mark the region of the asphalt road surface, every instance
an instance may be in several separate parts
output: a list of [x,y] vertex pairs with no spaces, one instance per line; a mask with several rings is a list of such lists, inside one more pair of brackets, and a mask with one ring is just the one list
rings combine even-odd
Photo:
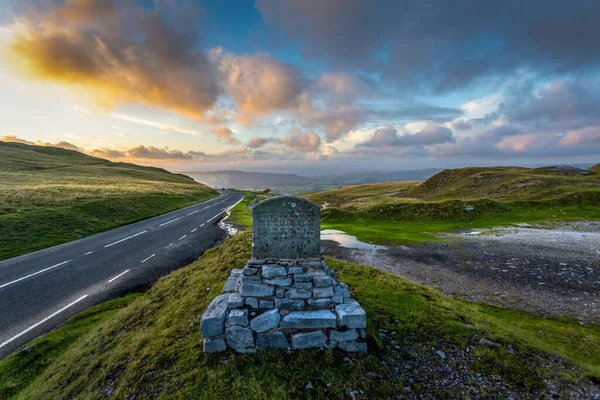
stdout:
[[222,216],[243,198],[242,194],[222,191],[220,197],[192,206],[99,234],[0,262],[0,359],[6,356],[33,339],[53,329],[71,316],[93,305],[121,295],[134,288],[154,282],[158,278],[196,259],[225,234],[217,225]]

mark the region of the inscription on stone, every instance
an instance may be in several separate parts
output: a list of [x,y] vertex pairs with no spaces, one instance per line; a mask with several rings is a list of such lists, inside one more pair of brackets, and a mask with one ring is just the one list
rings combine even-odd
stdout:
[[253,234],[253,257],[258,258],[303,258],[320,256],[320,206],[305,199],[293,196],[279,196],[261,202],[254,206],[252,222]]

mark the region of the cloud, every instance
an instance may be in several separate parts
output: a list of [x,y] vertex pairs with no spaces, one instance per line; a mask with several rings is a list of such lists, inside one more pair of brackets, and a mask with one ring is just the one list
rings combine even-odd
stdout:
[[29,141],[18,137],[14,135],[9,135],[0,137],[0,141],[7,142],[22,143],[22,144],[43,146],[63,148],[63,149],[72,150],[80,152],[85,151],[81,148],[69,142],[65,141],[60,141],[57,143],[51,143],[38,141],[36,142]]
[[463,119],[459,119],[452,122],[452,127],[457,130],[462,131],[467,131],[471,129],[472,129],[472,123],[469,121]]
[[282,139],[282,143],[286,146],[297,151],[304,152],[309,152],[316,151],[320,147],[321,143],[321,138],[315,133],[296,132],[290,134]]
[[205,152],[193,151],[184,152],[179,150],[171,150],[167,148],[159,148],[152,146],[140,145],[123,151],[105,148],[92,150],[88,154],[99,157],[113,159],[164,160],[191,160],[197,158],[201,158],[206,156]]
[[26,140],[18,137],[14,135],[5,135],[7,136],[0,137],[0,141],[6,142],[19,143],[30,145],[36,145],[36,143],[31,141]]
[[414,134],[410,134],[398,135],[398,131],[394,128],[390,126],[377,129],[370,140],[357,144],[356,147],[398,147],[425,146],[443,143],[450,143],[455,141],[451,130],[445,127],[436,125],[427,125],[420,131]]
[[257,136],[253,136],[249,141],[247,145],[248,148],[256,149],[262,147],[268,143],[270,142],[270,140],[266,138],[262,138]]
[[381,74],[384,80],[405,88],[445,92],[467,87],[483,78],[514,74],[521,70],[538,71],[550,74],[593,71],[600,63],[600,26],[597,22],[600,17],[600,3],[596,1],[576,0],[570,2],[534,0],[524,2],[492,0],[482,6],[471,0],[448,1],[444,0],[405,1],[385,0],[361,1],[331,0],[317,4],[303,0],[257,0],[256,5],[266,23],[278,34],[282,34],[299,45],[305,57],[311,57],[336,68],[364,71],[371,74]]
[[600,126],[596,126],[568,132],[566,136],[561,139],[560,144],[563,146],[572,146],[591,145],[595,145],[600,144]]
[[328,96],[338,102],[345,103],[351,103],[359,99],[363,100],[367,99],[371,96],[372,92],[371,88],[364,81],[353,75],[346,73],[329,73],[319,76],[313,83],[313,92]]
[[221,76],[221,83],[225,92],[233,98],[242,112],[254,115],[263,115],[274,110],[291,108],[307,83],[299,69],[290,64],[279,61],[265,54],[260,54],[249,56],[236,56],[229,54],[221,55],[216,55],[218,66]]
[[9,60],[20,70],[35,78],[53,81],[76,88],[84,87],[100,107],[112,108],[121,103],[139,103],[172,110],[179,114],[202,119],[203,112],[213,106],[219,94],[215,68],[209,61],[206,54],[200,50],[200,39],[197,26],[201,11],[191,3],[169,2],[156,2],[150,7],[135,6],[133,2],[112,0],[98,1],[78,1],[70,0],[53,7],[38,10],[20,17],[10,28],[14,31],[13,39],[8,46]]
[[213,134],[218,138],[223,140],[225,143],[235,145],[235,144],[239,144],[242,142],[236,138],[235,137],[233,132],[228,128],[224,126],[220,126],[212,130]]

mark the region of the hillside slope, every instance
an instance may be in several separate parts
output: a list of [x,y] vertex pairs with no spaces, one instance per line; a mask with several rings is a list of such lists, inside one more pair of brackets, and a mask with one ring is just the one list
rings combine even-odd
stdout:
[[[212,355],[203,353],[198,321],[209,302],[219,293],[231,269],[242,267],[251,253],[251,234],[243,233],[229,239],[220,247],[210,250],[196,262],[161,279],[149,292],[112,306],[87,311],[88,320],[83,316],[60,329],[31,343],[28,351],[20,351],[0,362],[0,397],[21,399],[72,398],[99,399],[163,398],[252,399],[339,398],[470,398],[547,398],[556,390],[567,398],[574,389],[579,398],[590,398],[590,376],[598,378],[600,371],[600,331],[594,326],[580,326],[577,321],[542,318],[530,314],[451,299],[427,288],[369,266],[328,259],[328,263],[350,287],[352,294],[364,307],[368,316],[369,356],[348,355],[336,350],[260,351],[255,354],[235,354],[228,352]],[[98,322],[101,313],[109,316]]]
[[0,142],[0,260],[57,244],[147,218],[218,196],[218,192],[194,181],[185,175],[173,174],[160,168],[144,167],[127,163],[117,163],[83,154],[75,151],[52,147]]
[[596,165],[589,168],[590,171],[600,172],[600,163],[598,164],[596,164]]
[[436,200],[459,199],[465,200],[486,198],[492,200],[505,201],[528,200],[546,200],[577,192],[600,191],[600,177],[585,170],[572,167],[559,166],[530,169],[518,167],[479,167],[445,170],[433,176],[411,191],[407,193],[407,197],[413,197],[424,200]]

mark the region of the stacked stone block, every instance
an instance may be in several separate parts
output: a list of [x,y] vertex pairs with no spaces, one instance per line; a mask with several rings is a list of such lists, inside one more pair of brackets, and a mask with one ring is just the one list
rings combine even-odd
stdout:
[[201,320],[201,329],[204,339],[204,351],[210,353],[225,351],[228,347],[240,353],[253,352],[261,348],[294,349],[321,348],[338,348],[347,352],[366,352],[366,314],[358,302],[351,298],[347,285],[338,281],[322,259],[279,260],[273,259],[251,259],[243,269],[233,269],[223,289],[223,293],[211,302]]

